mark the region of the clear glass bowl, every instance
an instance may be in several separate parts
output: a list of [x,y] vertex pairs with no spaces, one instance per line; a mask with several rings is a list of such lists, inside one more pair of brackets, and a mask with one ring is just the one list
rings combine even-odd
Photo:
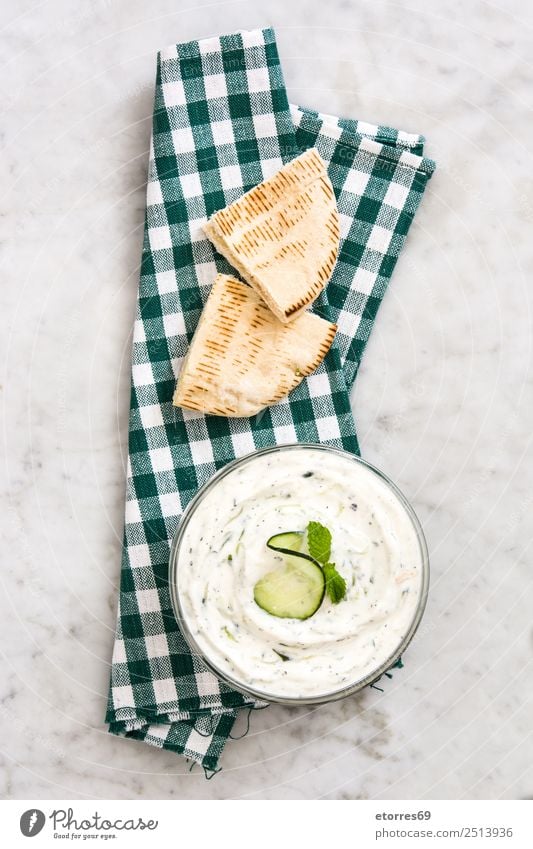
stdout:
[[[412,507],[397,486],[380,470],[355,455],[338,448],[310,443],[293,443],[258,450],[230,462],[215,474],[198,492],[185,509],[171,547],[169,569],[169,587],[172,606],[181,631],[191,650],[219,679],[236,690],[254,699],[290,705],[302,705],[319,704],[341,699],[353,694],[374,682],[396,663],[411,641],[420,623],[425,609],[429,586],[429,560],[426,542],[420,523]],[[189,627],[180,602],[178,586],[178,575],[181,543],[190,519],[206,495],[212,491],[222,479],[244,464],[253,463],[256,458],[271,453],[291,451],[311,448],[320,452],[332,452],[364,466],[379,477],[400,502],[412,523],[418,541],[422,573],[419,598],[410,627],[400,643],[391,655],[369,674],[340,689],[315,697],[281,697],[246,686],[223,671],[199,648]]]

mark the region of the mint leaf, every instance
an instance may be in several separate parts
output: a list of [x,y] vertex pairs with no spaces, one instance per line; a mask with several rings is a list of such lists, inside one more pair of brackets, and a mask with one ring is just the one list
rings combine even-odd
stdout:
[[328,562],[324,564],[323,569],[326,582],[326,591],[329,597],[334,604],[338,603],[346,596],[346,583],[344,579],[337,570],[335,564]]
[[331,545],[332,537],[330,531],[324,526],[318,522],[310,521],[307,527],[307,544],[310,556],[316,560],[321,564],[326,564],[331,554]]

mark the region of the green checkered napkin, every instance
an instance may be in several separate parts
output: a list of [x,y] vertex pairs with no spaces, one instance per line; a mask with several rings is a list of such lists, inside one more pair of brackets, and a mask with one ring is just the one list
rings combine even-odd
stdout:
[[[118,615],[107,716],[110,731],[184,754],[214,771],[239,709],[258,705],[219,681],[189,649],[180,632],[171,608],[168,584],[169,547],[185,505],[214,472],[233,459],[262,447],[298,441],[324,443],[359,453],[349,395],[367,339],[403,242],[435,164],[422,156],[422,137],[352,120],[342,120],[288,104],[273,30],[265,29],[181,44],[165,49],[159,54],[138,309],[134,330],[125,534]],[[203,236],[202,225],[206,218],[270,175],[303,150],[315,146],[328,165],[341,219],[341,251],[331,281],[312,309],[339,325],[336,339],[322,366],[284,400],[252,419],[226,419],[175,409],[171,401],[177,375],[216,273],[234,271]]]

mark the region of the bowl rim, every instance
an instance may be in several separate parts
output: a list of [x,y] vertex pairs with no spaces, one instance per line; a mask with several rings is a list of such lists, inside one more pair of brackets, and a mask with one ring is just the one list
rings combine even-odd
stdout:
[[[169,591],[173,611],[182,634],[189,648],[218,679],[243,695],[259,701],[294,706],[323,704],[340,700],[354,694],[380,679],[384,673],[393,668],[412,640],[420,624],[426,607],[430,581],[430,564],[427,544],[421,524],[412,506],[398,486],[381,470],[359,456],[336,446],[313,443],[294,442],[257,449],[231,461],[213,474],[200,488],[187,505],[182,514],[171,544],[169,566]],[[334,453],[364,466],[379,477],[400,501],[412,523],[417,537],[422,567],[422,577],[418,602],[413,619],[406,633],[398,646],[378,667],[358,681],[328,693],[302,697],[278,696],[247,686],[222,670],[202,651],[191,632],[181,607],[178,588],[178,561],[180,545],[190,520],[200,502],[218,483],[238,466],[251,462],[256,458],[283,450],[310,449]]]

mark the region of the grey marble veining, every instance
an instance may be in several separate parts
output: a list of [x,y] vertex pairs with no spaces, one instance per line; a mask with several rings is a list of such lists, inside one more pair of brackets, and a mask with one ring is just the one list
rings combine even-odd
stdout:
[[[517,0],[505,4],[438,2],[233,2],[190,5],[178,0],[94,0],[74,9],[67,1],[4,3],[2,39],[2,238],[1,341],[4,468],[0,493],[3,673],[0,682],[2,794],[9,798],[520,798],[533,796],[531,682],[533,587],[531,565],[531,299],[533,196],[531,116],[533,17]],[[426,529],[432,557],[432,587],[425,620],[405,659],[406,667],[383,687],[333,705],[304,710],[273,707],[252,716],[249,735],[226,746],[222,773],[209,783],[177,756],[107,735],[103,723],[117,597],[126,455],[130,339],[139,266],[156,51],[169,42],[270,24],[275,26],[291,101],[424,134],[438,166],[378,317],[352,398],[364,455],[395,479],[414,503]]]

